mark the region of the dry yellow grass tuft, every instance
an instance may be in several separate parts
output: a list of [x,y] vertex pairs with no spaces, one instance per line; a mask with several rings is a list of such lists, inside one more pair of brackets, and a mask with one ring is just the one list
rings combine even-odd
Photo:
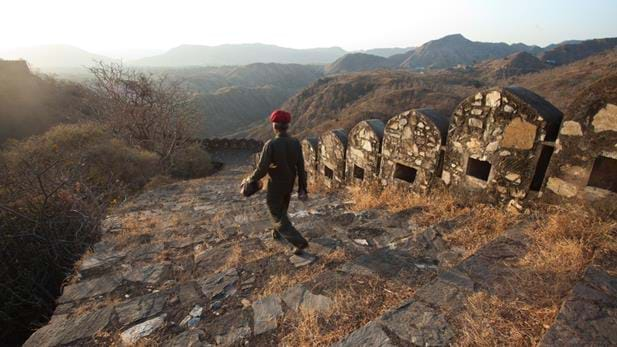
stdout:
[[482,292],[478,292],[468,298],[465,312],[457,318],[460,332],[456,345],[461,346],[494,346],[498,345],[523,346],[529,346],[537,344],[545,327],[539,323],[548,320],[555,315],[555,311],[550,309],[540,310],[525,302],[514,300],[505,300],[493,295]]
[[283,268],[275,275],[271,276],[268,282],[263,287],[261,291],[257,296],[257,299],[263,298],[273,294],[278,294],[295,285],[300,283],[304,283],[308,282],[324,271],[333,264],[341,264],[349,259],[349,255],[341,248],[340,248],[319,259],[317,263],[307,267],[292,270],[292,272],[283,272]]
[[461,333],[457,344],[467,346],[522,345],[527,346],[536,345],[555,318],[564,299],[596,254],[617,252],[616,228],[617,222],[600,218],[591,211],[579,206],[540,206],[536,219],[538,223],[527,230],[527,235],[530,241],[529,249],[525,255],[511,264],[511,274],[493,296],[480,291],[469,298],[465,310],[455,319]]
[[388,310],[399,305],[413,294],[413,289],[394,281],[387,281],[376,278],[363,278],[336,289],[333,296],[333,306],[328,313],[302,312],[295,314],[288,314],[282,322],[283,332],[280,341],[284,346],[328,346],[340,340],[356,329],[357,329],[383,314]]
[[444,190],[436,190],[428,196],[424,196],[413,193],[402,193],[392,188],[381,189],[377,186],[355,187],[349,188],[351,196],[354,202],[353,209],[360,210],[375,208],[384,208],[393,213],[412,208],[422,208],[422,213],[414,216],[414,222],[421,226],[429,226],[460,217],[465,215],[468,220],[465,224],[457,228],[451,233],[445,236],[445,240],[452,246],[465,248],[465,256],[472,254],[482,246],[502,233],[520,218],[502,208],[484,203],[468,201],[462,204],[450,193]]

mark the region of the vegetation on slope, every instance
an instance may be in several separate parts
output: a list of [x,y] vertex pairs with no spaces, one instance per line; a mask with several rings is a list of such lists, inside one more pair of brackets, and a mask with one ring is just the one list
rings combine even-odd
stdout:
[[19,345],[35,326],[43,324],[53,310],[62,282],[72,272],[73,264],[99,236],[99,223],[107,208],[141,189],[155,175],[165,174],[185,178],[207,175],[213,169],[208,155],[200,146],[192,142],[197,118],[190,95],[178,86],[147,74],[128,71],[117,65],[100,65],[92,70],[97,79],[88,91],[92,98],[90,105],[95,121],[77,124],[59,125],[42,134],[25,139],[9,141],[0,152],[0,256],[4,261],[0,263],[0,295],[3,299],[0,305],[0,340]]

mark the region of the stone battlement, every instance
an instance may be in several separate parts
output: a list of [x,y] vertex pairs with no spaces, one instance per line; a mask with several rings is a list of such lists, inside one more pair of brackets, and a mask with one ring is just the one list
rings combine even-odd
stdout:
[[384,186],[393,185],[401,189],[426,194],[437,184],[444,185],[453,192],[465,196],[477,194],[486,199],[521,209],[525,201],[547,195],[550,200],[578,199],[601,203],[595,205],[616,206],[617,197],[617,77],[599,82],[581,93],[565,115],[542,97],[526,89],[515,86],[483,90],[463,100],[448,118],[429,109],[412,109],[392,117],[385,125],[379,120],[362,121],[347,133],[342,129],[328,131],[320,136],[317,144],[309,141],[303,146],[306,166],[314,169],[315,179],[330,187],[339,187],[345,184],[365,184],[376,183]]

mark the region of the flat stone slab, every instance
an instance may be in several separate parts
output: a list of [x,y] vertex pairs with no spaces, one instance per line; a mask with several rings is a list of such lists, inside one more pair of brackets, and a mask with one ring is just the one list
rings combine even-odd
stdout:
[[150,335],[157,330],[162,327],[165,323],[166,314],[164,314],[158,317],[157,317],[136,325],[124,331],[120,334],[120,338],[125,345],[133,345],[137,342],[142,338]]
[[171,272],[171,265],[168,261],[163,263],[153,264],[144,265],[140,267],[133,268],[126,272],[124,276],[126,280],[134,282],[140,282],[150,284],[156,284],[165,280],[169,279]]
[[588,267],[582,280],[576,284],[571,293],[564,303],[554,323],[541,340],[540,346],[582,346],[586,345],[605,346],[617,346],[617,276],[611,275],[608,271],[593,265]]
[[442,313],[420,302],[411,302],[393,311],[386,313],[378,322],[401,339],[418,346],[441,346],[450,345],[453,341],[455,335],[449,324]]
[[201,330],[196,329],[192,329],[182,333],[175,337],[162,346],[169,347],[208,347],[213,346],[205,341],[205,333]]
[[231,296],[237,292],[237,288],[236,285],[239,279],[237,269],[233,268],[209,277],[202,283],[201,288],[203,293],[212,301],[221,301]]
[[361,328],[354,331],[341,341],[332,345],[332,347],[360,347],[358,346],[392,347],[396,346],[384,331],[380,325],[374,322],[371,322]]
[[108,250],[110,251],[99,252],[93,255],[84,258],[81,262],[79,268],[80,273],[84,273],[85,274],[91,271],[101,268],[108,267],[114,264],[122,259],[126,255],[126,251],[118,251]]
[[113,312],[113,308],[108,307],[76,317],[67,320],[65,315],[61,318],[52,319],[49,324],[38,330],[25,342],[24,346],[29,347],[40,347],[55,346],[75,343],[79,340],[91,338],[98,332],[104,329],[109,325]]
[[131,299],[130,301],[117,305],[115,309],[119,322],[123,325],[128,325],[140,320],[158,315],[163,311],[169,295],[162,293],[154,293]]
[[340,266],[338,270],[350,274],[366,276],[377,276],[388,279],[407,280],[407,277],[412,277],[408,280],[414,280],[413,274],[422,270],[416,266],[417,260],[406,253],[402,251],[389,249],[380,249],[372,253],[360,256]]
[[312,263],[316,261],[317,258],[314,256],[305,252],[306,253],[304,253],[300,255],[293,254],[289,259],[292,264],[297,268],[312,264]]
[[282,294],[282,298],[286,305],[292,310],[296,312],[300,310],[307,312],[313,312],[324,313],[330,311],[333,301],[329,297],[322,295],[316,295],[307,290],[303,285],[297,285],[288,289]]
[[113,273],[101,277],[81,282],[71,285],[65,287],[63,291],[63,295],[59,298],[58,303],[64,303],[74,301],[106,294],[112,292],[122,284],[122,277],[118,274]]
[[254,327],[253,331],[255,335],[259,335],[277,328],[277,319],[283,315],[280,297],[272,295],[256,301],[252,304],[254,315]]

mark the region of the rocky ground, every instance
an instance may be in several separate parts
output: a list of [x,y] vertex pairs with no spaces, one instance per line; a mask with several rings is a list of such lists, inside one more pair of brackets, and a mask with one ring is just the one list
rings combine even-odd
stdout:
[[[463,250],[445,241],[447,235],[468,224],[470,217],[464,214],[423,228],[414,221],[423,211],[414,207],[394,214],[378,209],[359,211],[350,209],[350,203],[337,194],[313,194],[306,204],[294,199],[290,211],[291,219],[310,241],[310,251],[318,259],[308,266],[304,258],[291,255],[290,246],[273,241],[266,230],[270,225],[262,193],[246,200],[238,192],[238,183],[250,170],[250,153],[218,153],[226,162],[223,170],[210,177],[168,185],[146,192],[115,209],[104,222],[105,235],[79,263],[75,274],[67,283],[51,321],[32,335],[24,346],[89,345],[237,346],[302,345],[377,346],[444,345],[461,343],[466,332],[461,317],[473,317],[470,303],[482,303],[483,294],[506,301],[520,299],[511,295],[521,284],[517,261],[527,254],[529,234],[536,222],[525,218],[467,258]],[[545,345],[617,344],[617,275],[605,263],[592,264],[565,299],[554,324],[539,329],[529,340]]]

